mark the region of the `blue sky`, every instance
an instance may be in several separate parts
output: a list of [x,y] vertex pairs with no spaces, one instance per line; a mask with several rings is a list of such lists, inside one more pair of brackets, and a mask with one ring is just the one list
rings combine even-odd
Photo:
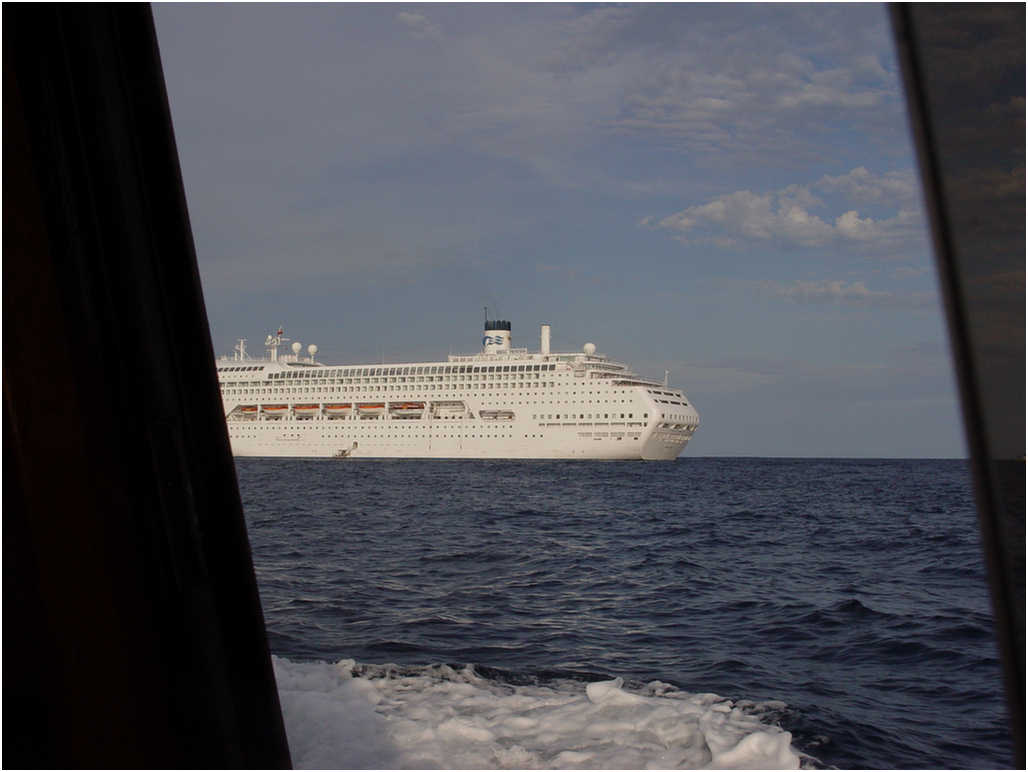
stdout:
[[248,337],[252,351],[279,323],[327,362],[427,360],[478,350],[483,307],[513,323],[514,344],[538,349],[539,323],[553,324],[554,348],[577,351],[587,340],[614,358],[685,388],[701,413],[702,426],[685,455],[933,457],[966,455],[916,168],[886,10],[873,5],[404,5],[156,5],[154,11],[215,350],[228,353],[238,337]]

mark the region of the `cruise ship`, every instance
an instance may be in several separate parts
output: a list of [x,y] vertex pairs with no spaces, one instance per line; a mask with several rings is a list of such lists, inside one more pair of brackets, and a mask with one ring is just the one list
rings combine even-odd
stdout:
[[266,337],[267,357],[256,360],[246,352],[246,339],[240,339],[233,354],[217,360],[221,395],[234,456],[283,457],[671,460],[679,456],[699,425],[699,415],[682,389],[637,375],[626,366],[598,353],[593,343],[586,343],[578,353],[550,352],[551,326],[541,325],[539,352],[512,347],[510,321],[485,321],[481,354],[449,355],[446,361],[379,364],[329,365],[316,361],[317,346],[292,342],[284,352],[279,351],[288,341],[281,328]]

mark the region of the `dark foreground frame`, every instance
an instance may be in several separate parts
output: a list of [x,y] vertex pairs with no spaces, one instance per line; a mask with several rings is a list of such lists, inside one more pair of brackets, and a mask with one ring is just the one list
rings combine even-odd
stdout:
[[892,20],[931,227],[962,408],[999,649],[1003,661],[1008,713],[1015,751],[1014,767],[1025,767],[1025,71],[1025,9],[1023,4],[901,4],[892,6]]
[[3,374],[4,382],[3,653],[4,763],[5,767],[180,768],[287,767],[290,763],[230,449],[221,411],[214,362],[151,13],[147,5],[3,5]]

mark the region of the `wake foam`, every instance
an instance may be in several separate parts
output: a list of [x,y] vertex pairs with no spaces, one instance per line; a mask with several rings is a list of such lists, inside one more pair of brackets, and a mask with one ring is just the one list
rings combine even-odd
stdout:
[[791,734],[763,720],[786,707],[781,703],[732,702],[714,694],[690,694],[658,681],[639,687],[626,687],[622,679],[584,683],[570,678],[518,684],[483,677],[471,666],[457,669],[442,665],[422,667],[359,665],[352,660],[330,663],[296,663],[272,657],[293,764],[298,768],[536,769],[557,768],[657,769],[662,768],[799,768],[801,757],[791,746]]

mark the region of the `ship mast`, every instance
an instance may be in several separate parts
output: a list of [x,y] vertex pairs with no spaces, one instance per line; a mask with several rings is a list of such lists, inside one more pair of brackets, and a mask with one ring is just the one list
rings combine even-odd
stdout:
[[274,362],[278,361],[277,349],[280,344],[291,339],[283,336],[283,329],[280,325],[275,335],[269,334],[266,339],[265,346],[269,351],[269,357],[270,361]]

